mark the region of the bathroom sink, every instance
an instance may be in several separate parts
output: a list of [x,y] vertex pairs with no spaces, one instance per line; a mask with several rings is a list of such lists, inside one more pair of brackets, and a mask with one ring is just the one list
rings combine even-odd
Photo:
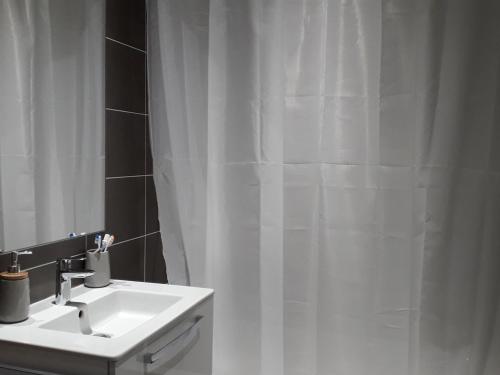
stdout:
[[42,324],[40,328],[109,338],[118,337],[137,328],[180,301],[182,297],[141,291],[116,290],[102,296],[98,295],[93,300],[91,294],[74,298],[70,304],[74,308],[66,314]]
[[213,290],[201,288],[118,280],[113,280],[109,286],[102,288],[87,288],[82,285],[72,289],[71,305],[55,305],[53,296],[31,305],[29,319],[23,322],[12,324],[0,324],[0,344],[8,343],[60,351],[103,358],[110,360],[117,360],[137,346],[153,337],[174,327],[182,317],[213,295]]

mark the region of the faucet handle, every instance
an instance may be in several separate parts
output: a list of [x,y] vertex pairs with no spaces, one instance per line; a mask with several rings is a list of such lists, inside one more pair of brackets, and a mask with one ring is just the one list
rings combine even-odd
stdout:
[[17,251],[15,250],[11,252],[11,254],[17,261],[18,256],[21,255],[31,255],[32,253],[33,252],[29,250]]
[[58,266],[59,265],[60,269],[62,272],[69,271],[76,269],[82,269],[85,267],[84,263],[85,259],[83,258],[77,259],[76,257],[75,259],[71,258],[58,258],[57,261]]
[[56,260],[56,264],[58,273],[65,272],[70,269],[70,259],[68,258],[59,258]]
[[86,269],[85,264],[85,258],[59,258],[57,261],[57,269],[59,274],[66,274],[71,277],[76,278],[89,276],[95,273],[94,270],[90,270]]

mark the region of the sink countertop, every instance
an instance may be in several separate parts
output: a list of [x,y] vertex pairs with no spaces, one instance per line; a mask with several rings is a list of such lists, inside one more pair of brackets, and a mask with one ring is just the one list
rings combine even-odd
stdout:
[[104,288],[87,288],[82,285],[72,289],[72,301],[78,302],[89,303],[121,290],[126,291],[151,294],[165,295],[179,298],[177,301],[147,321],[120,336],[108,338],[54,330],[44,329],[42,326],[75,310],[73,306],[59,306],[52,304],[54,296],[30,305],[30,317],[25,321],[13,324],[0,324],[0,341],[18,344],[105,358],[111,360],[117,360],[133,348],[146,340],[157,332],[171,325],[174,321],[192,308],[211,297],[214,293],[212,289],[128,281],[120,280],[112,280],[111,284]]

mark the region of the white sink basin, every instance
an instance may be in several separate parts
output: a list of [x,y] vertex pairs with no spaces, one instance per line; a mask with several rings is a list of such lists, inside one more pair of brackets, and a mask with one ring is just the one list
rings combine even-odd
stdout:
[[63,315],[39,326],[41,328],[60,331],[98,336],[109,338],[115,338],[127,333],[155,317],[179,301],[182,297],[150,293],[143,291],[115,290],[92,301],[84,298],[89,296],[81,296],[72,299],[74,309]]
[[54,296],[33,304],[30,309],[30,317],[27,321],[8,325],[0,324],[0,341],[64,351],[106,358],[116,360],[135,347],[162,329],[167,329],[175,324],[176,319],[207,299],[213,294],[213,290],[209,289],[137,282],[114,280],[111,285],[104,288],[92,289],[81,286],[72,289],[71,306],[59,306],[52,303]]

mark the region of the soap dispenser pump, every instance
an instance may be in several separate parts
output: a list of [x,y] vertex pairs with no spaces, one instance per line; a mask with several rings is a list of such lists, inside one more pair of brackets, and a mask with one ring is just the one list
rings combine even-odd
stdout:
[[33,253],[30,251],[13,251],[11,254],[11,264],[6,272],[0,273],[0,323],[15,323],[23,321],[27,319],[29,315],[30,297],[28,272],[22,272],[18,259],[19,255],[27,255]]

